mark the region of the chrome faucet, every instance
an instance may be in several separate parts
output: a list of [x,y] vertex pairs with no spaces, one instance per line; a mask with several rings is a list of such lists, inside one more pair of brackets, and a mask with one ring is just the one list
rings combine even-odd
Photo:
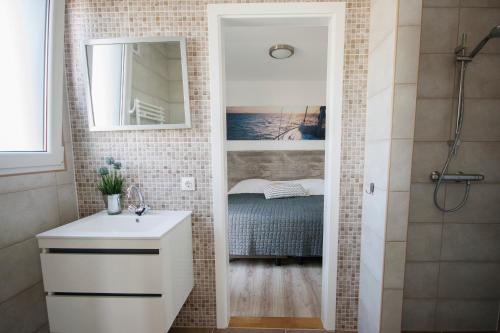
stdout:
[[137,186],[133,185],[131,185],[127,190],[127,199],[131,199],[134,193],[135,193],[139,200],[139,204],[138,206],[131,204],[130,204],[128,208],[129,212],[133,213],[139,216],[146,214],[146,212],[151,209],[150,208],[149,206],[145,204],[143,195]]

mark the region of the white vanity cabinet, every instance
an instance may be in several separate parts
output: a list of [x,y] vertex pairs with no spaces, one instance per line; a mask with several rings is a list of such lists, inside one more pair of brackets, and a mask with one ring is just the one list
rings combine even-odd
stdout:
[[193,274],[191,213],[175,211],[154,211],[150,214],[140,217],[128,214],[109,216],[104,212],[91,216],[43,233],[37,236],[40,249],[43,277],[51,333],[165,333],[169,329],[193,287]]

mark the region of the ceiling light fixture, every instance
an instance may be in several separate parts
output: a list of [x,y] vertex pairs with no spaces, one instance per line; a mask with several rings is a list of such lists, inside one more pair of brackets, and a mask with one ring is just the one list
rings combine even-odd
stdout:
[[285,59],[291,57],[294,53],[294,47],[286,44],[277,44],[272,46],[271,46],[269,50],[269,54],[272,58],[279,59]]

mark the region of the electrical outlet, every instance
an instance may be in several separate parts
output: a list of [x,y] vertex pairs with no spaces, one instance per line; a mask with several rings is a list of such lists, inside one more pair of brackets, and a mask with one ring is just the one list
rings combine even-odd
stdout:
[[195,178],[193,177],[182,177],[181,180],[181,190],[186,191],[194,191],[195,189]]

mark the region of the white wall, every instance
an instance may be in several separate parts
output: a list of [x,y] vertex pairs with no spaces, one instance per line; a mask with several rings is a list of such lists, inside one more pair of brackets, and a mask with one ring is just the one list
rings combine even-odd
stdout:
[[228,106],[290,106],[325,105],[326,101],[326,81],[321,81],[227,81],[226,86],[226,97]]

